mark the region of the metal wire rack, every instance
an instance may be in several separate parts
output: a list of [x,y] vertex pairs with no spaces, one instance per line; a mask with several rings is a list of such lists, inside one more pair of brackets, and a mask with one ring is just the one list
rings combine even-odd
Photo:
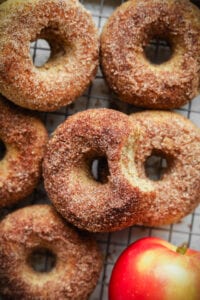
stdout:
[[[89,300],[108,300],[107,292],[109,280],[113,266],[121,252],[132,242],[140,238],[147,236],[155,236],[160,237],[173,243],[179,245],[186,242],[192,249],[200,250],[200,205],[192,214],[187,216],[177,224],[153,228],[149,227],[134,226],[119,232],[114,233],[100,234],[95,235],[103,252],[105,257],[104,266],[96,288]],[[93,108],[107,107],[122,111],[128,114],[140,110],[127,104],[120,102],[109,90],[99,69],[96,77],[94,81],[81,97],[75,102],[69,106],[61,109],[55,112],[40,114],[46,125],[49,132],[50,133],[62,122],[70,115],[82,110]],[[81,3],[91,12],[95,22],[100,32],[107,19],[116,8],[124,1],[120,0],[82,0]],[[43,40],[38,40],[31,44],[30,49],[34,64],[38,67],[47,61],[50,54],[50,49],[48,43]],[[200,97],[198,97],[189,104],[177,110],[177,112],[182,114],[190,119],[200,127]],[[19,205],[12,207],[12,210],[29,204],[44,203],[49,201],[43,187],[43,183],[40,183],[31,196],[26,199]],[[165,54],[169,47],[164,41],[152,41],[149,50],[156,59]],[[51,263],[51,258],[46,253],[44,262],[40,260],[38,268],[39,271],[45,271]],[[1,218],[11,210],[5,208],[1,214]],[[194,0],[193,2],[200,7],[200,0]],[[163,161],[158,165],[162,166]],[[43,263],[43,268],[40,267]]]

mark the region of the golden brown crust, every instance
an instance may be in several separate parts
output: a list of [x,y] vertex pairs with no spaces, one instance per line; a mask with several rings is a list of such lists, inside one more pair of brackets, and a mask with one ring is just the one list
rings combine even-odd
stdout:
[[6,152],[4,158],[0,162],[0,207],[8,206],[17,202],[31,193],[35,187],[41,174],[41,165],[48,137],[47,132],[41,121],[7,102],[0,96],[0,139],[4,144],[6,148]]
[[[53,300],[59,299],[62,300],[66,299],[75,300],[86,300],[96,285],[102,265],[102,257],[95,241],[85,234],[78,233],[75,229],[66,224],[57,214],[52,207],[45,205],[35,205],[18,210],[8,216],[0,223],[0,264],[1,268],[0,277],[0,291],[7,299],[26,300],[40,299]],[[50,272],[42,273],[37,272],[32,269],[27,262],[29,256],[32,250],[43,248],[48,249],[56,255],[56,262],[55,266]]]
[[[90,15],[77,0],[17,0],[9,0],[1,5],[0,12],[0,92],[12,101],[21,106],[31,109],[46,111],[50,111],[55,110],[62,106],[69,104],[82,94],[95,75],[98,64],[98,57],[99,45],[97,31]],[[46,38],[50,43],[52,50],[52,55],[49,61],[42,67],[38,68],[34,67],[29,51],[30,42],[40,38]],[[64,51],[63,56],[58,50]]]
[[[159,112],[153,112],[139,113],[129,117],[119,112],[107,109],[86,110],[70,117],[58,127],[49,142],[43,165],[43,173],[45,181],[45,187],[50,198],[58,211],[70,222],[80,228],[92,231],[115,231],[134,224],[140,224],[157,225],[174,222],[193,210],[199,202],[199,196],[200,180],[199,176],[200,166],[200,131],[190,121],[175,113]],[[166,156],[173,157],[172,166],[159,182],[152,181],[146,177],[144,169],[145,161],[154,149],[158,151],[162,150]],[[109,170],[108,182],[102,184],[94,180],[91,174],[89,165],[93,158],[105,156],[108,162]]]
[[[187,0],[154,0],[150,1],[142,0],[130,0],[119,7],[109,19],[103,30],[101,37],[101,65],[107,81],[112,90],[117,93],[120,99],[135,105],[143,107],[165,109],[179,107],[195,97],[200,91],[200,61],[199,57],[200,49],[200,11],[197,7]],[[173,49],[173,54],[170,60],[160,65],[152,65],[146,58],[144,52],[144,46],[146,46],[151,38],[157,36],[169,39]]]

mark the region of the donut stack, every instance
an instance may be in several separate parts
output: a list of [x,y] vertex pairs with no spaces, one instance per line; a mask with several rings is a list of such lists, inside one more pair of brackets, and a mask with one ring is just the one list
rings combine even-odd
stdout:
[[[97,283],[102,265],[102,256],[94,239],[87,232],[110,232],[120,230],[133,225],[157,226],[174,223],[193,211],[200,202],[200,130],[188,119],[174,112],[157,110],[177,108],[191,101],[200,91],[200,10],[187,0],[130,0],[121,5],[110,17],[104,28],[99,42],[98,34],[91,16],[77,0],[9,0],[0,2],[0,46],[0,100],[0,209],[5,208],[18,203],[33,192],[43,174],[45,189],[53,205],[34,205],[20,209],[10,214],[0,222],[0,294],[8,299],[58,299],[87,300]],[[110,88],[121,100],[139,107],[158,109],[128,115],[112,109],[92,109],[76,113],[59,125],[48,141],[47,131],[39,118],[23,108],[47,112],[54,111],[75,101],[89,85],[96,74],[99,58],[99,52],[102,71]],[[172,52],[171,58],[162,64],[156,65],[150,62],[145,55],[145,47],[153,38],[163,38],[169,42]],[[29,53],[30,43],[38,39],[46,39],[51,47],[51,55],[47,63],[40,67],[34,65]],[[50,251],[55,257],[55,264],[50,272],[42,273],[34,271],[30,261],[32,255],[39,249]],[[167,169],[157,182],[148,177],[145,167],[146,161],[153,155],[159,155],[167,161]],[[101,162],[96,179],[92,172],[93,164],[96,159]]]

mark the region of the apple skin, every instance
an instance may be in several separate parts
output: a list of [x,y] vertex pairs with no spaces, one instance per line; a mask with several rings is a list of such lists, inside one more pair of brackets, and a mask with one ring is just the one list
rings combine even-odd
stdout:
[[147,237],[137,241],[128,247],[119,257],[113,269],[109,285],[109,300],[200,300],[200,252],[191,249],[187,249],[185,254],[177,253],[177,247],[161,239],[153,237]]

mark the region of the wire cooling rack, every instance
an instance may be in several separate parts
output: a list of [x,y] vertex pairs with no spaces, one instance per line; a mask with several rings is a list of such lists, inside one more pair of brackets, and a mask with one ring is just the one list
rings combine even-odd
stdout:
[[[100,234],[95,235],[104,254],[105,260],[103,269],[96,288],[90,298],[90,300],[107,300],[108,285],[113,266],[121,252],[131,243],[136,240],[143,237],[150,236],[160,237],[173,243],[179,245],[186,242],[192,249],[200,250],[200,205],[194,212],[183,219],[177,224],[153,228],[149,227],[134,226],[116,233]],[[68,107],[59,110],[55,112],[40,114],[45,123],[49,133],[53,132],[55,128],[69,116],[77,112],[90,108],[97,108],[104,107],[111,108],[122,111],[128,113],[140,110],[127,104],[120,102],[109,90],[105,82],[100,70],[98,70],[97,76],[91,85],[79,99]],[[118,0],[82,0],[81,3],[91,12],[96,25],[101,33],[103,26],[113,11],[124,1]],[[35,66],[42,66],[48,59],[50,55],[50,49],[48,43],[43,40],[38,40],[31,44],[30,50]],[[187,105],[175,111],[184,115],[190,119],[200,127],[200,96]],[[43,187],[41,182],[32,195],[19,205],[16,205],[12,210],[29,204],[44,203],[49,201]],[[159,62],[161,56],[167,57],[169,48],[165,41],[152,41],[148,51],[155,61]],[[43,271],[48,270],[51,260],[46,253],[44,262],[34,257],[38,262],[38,271]],[[11,211],[7,209],[4,209],[1,217]],[[192,1],[200,7],[200,0]]]

